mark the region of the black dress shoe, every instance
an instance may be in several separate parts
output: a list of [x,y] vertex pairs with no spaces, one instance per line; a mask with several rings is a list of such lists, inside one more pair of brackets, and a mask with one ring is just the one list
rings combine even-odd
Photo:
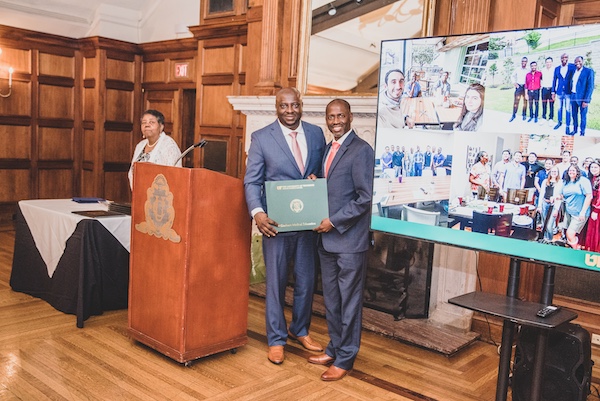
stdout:
[[553,129],[555,130],[561,127],[562,125],[561,121],[560,123],[559,121],[554,127]]
[[522,121],[526,121],[527,117],[526,119],[526,115],[523,115],[522,119],[524,120]]
[[533,119],[533,117],[530,117],[527,121],[527,122],[531,122]]
[[514,115],[510,118],[509,122],[510,122],[514,121],[516,116]]
[[581,136],[585,136],[585,132],[581,132],[580,135]]

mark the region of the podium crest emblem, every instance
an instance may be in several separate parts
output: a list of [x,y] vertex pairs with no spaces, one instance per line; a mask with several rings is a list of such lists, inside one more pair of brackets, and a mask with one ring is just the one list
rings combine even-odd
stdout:
[[175,211],[173,205],[173,194],[170,190],[167,180],[163,174],[158,174],[155,178],[152,184],[147,190],[147,198],[144,205],[145,217],[145,221],[135,225],[136,230],[146,234],[167,240],[177,243],[181,242],[181,236],[172,228],[175,216]]

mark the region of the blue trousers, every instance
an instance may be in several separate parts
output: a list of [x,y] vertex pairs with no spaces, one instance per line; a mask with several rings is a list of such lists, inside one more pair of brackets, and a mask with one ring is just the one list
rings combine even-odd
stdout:
[[319,254],[321,265],[321,273],[328,331],[330,340],[324,352],[335,359],[334,365],[342,369],[348,370],[352,368],[360,347],[362,320],[363,291],[366,274],[366,258],[367,252],[353,253],[332,253],[325,251],[320,245]]
[[316,281],[316,245],[317,233],[310,231],[301,231],[289,233],[280,233],[273,237],[263,237],[263,252],[266,268],[266,326],[267,338],[269,346],[286,344],[288,327],[284,314],[285,294],[288,278],[288,265],[293,259],[294,263],[294,294],[292,312],[292,320],[289,327],[290,332],[297,336],[307,336],[311,320],[313,295]]
[[[583,101],[577,100],[571,100],[572,111],[573,125],[573,130],[576,134],[579,126],[581,135],[585,134],[586,125],[587,121],[587,113],[589,108],[589,104],[585,109],[582,105]],[[580,114],[581,120],[579,125],[579,120],[578,118]]]
[[563,110],[565,111],[566,117],[565,115],[566,120],[565,120],[567,127],[571,122],[571,106],[570,95],[568,94],[559,95],[557,94],[555,98],[558,105],[558,109],[557,114],[558,122],[563,123]]

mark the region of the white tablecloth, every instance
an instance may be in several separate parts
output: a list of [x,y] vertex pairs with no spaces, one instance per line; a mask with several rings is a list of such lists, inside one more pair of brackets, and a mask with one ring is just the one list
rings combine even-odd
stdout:
[[[27,200],[19,202],[19,206],[30,230],[37,248],[48,269],[49,277],[52,277],[66,246],[66,242],[75,230],[79,221],[88,217],[72,213],[74,211],[107,210],[108,206],[102,203],[78,203],[68,199],[51,199],[49,200]],[[119,241],[129,253],[130,247],[131,216],[123,215],[124,216],[97,218],[97,220]]]

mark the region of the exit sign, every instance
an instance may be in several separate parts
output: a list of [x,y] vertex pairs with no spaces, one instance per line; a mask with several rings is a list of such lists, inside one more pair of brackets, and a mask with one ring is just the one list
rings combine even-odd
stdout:
[[188,78],[189,70],[189,64],[190,63],[187,62],[183,63],[176,63],[175,66],[175,78]]

